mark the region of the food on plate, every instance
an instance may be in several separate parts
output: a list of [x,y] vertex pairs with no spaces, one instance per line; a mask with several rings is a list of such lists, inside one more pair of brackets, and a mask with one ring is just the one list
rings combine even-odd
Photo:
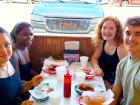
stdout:
[[57,74],[56,73],[55,67],[56,69],[57,65],[50,65],[52,66],[47,67],[49,66],[43,66],[42,69],[45,73],[53,74]]
[[54,88],[51,87],[49,83],[43,82],[40,84],[32,90],[29,90],[29,92],[30,92],[32,97],[38,102],[42,102],[48,99],[49,98],[48,93],[52,92],[53,90],[54,92]]
[[48,93],[54,91],[54,89],[45,85],[41,87],[42,91],[46,91]]
[[49,93],[55,90],[52,88],[50,88],[46,91]]
[[78,103],[81,105],[101,105],[106,101],[105,98],[106,97],[100,96],[96,95],[98,96],[83,96],[81,95],[78,99]]
[[52,74],[56,74],[56,67],[64,66],[64,67],[68,66],[68,65],[67,61],[61,60],[51,60],[45,59],[42,69],[45,73]]
[[91,74],[91,70],[87,69],[84,68],[83,71],[87,74]]
[[30,92],[32,97],[34,97],[32,98],[36,100],[34,101],[41,102],[42,102],[48,99],[49,97],[47,92],[41,92],[43,91],[36,89],[32,89],[34,90],[29,90],[29,92]]
[[103,97],[96,97],[92,98],[86,98],[85,103],[86,101],[86,105],[102,105],[102,104],[105,100],[105,98]]
[[48,70],[50,70],[55,71],[55,68],[58,66],[56,65],[51,65]]
[[85,69],[84,67],[83,71],[87,74],[86,75],[85,79],[89,79],[88,80],[92,79],[96,76],[95,72],[92,71],[94,70]]
[[78,84],[78,88],[83,91],[94,91],[94,88],[89,84],[80,84],[79,86]]
[[48,66],[43,66],[42,69],[45,70],[50,70],[55,71],[55,68],[58,66],[54,64],[52,64]]
[[89,74],[91,75],[86,75],[85,79],[90,80],[92,79],[97,75],[93,74]]
[[64,62],[64,60],[53,60],[51,61],[58,62]]
[[75,91],[80,95],[82,95],[84,91],[92,91],[93,93],[94,89],[93,86],[92,86],[89,84],[83,84],[85,83],[77,85],[75,87]]

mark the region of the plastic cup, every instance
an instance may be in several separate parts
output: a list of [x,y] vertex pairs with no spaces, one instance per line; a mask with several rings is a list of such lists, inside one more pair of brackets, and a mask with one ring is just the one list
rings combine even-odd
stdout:
[[61,97],[59,93],[54,91],[49,94],[50,101],[50,105],[60,105],[61,101]]
[[82,67],[86,67],[87,65],[87,64],[89,57],[85,56],[81,56],[80,59],[81,68]]
[[65,66],[60,66],[55,68],[56,72],[57,79],[59,80],[63,80],[64,74],[66,70]]
[[47,79],[49,75],[50,74],[46,73],[43,71],[41,74],[41,76],[44,78],[42,79]]
[[75,80],[77,84],[81,84],[85,82],[86,73],[82,72],[76,72],[75,75]]

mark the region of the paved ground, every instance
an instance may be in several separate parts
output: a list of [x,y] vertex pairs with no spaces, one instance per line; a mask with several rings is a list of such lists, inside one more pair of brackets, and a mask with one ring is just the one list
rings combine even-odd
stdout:
[[140,16],[139,10],[140,12],[140,6],[136,6],[122,7],[115,5],[110,6],[108,5],[104,5],[102,6],[105,12],[105,15],[112,15],[117,17],[123,22],[129,17],[136,16]]
[[[17,1],[21,1],[23,2],[20,2],[8,4],[6,0],[0,0],[0,14],[1,12],[0,21],[0,26],[2,26],[8,30],[9,31],[11,30],[14,25],[18,22],[23,21],[25,21],[30,23],[31,14],[33,7],[37,4],[27,4],[26,0],[23,1],[23,0],[19,0]],[[140,16],[139,10],[140,12],[140,6],[138,7],[134,6],[136,7],[121,7],[115,6],[103,5],[102,8],[104,9],[106,17],[107,15],[111,15],[116,16],[123,22],[125,21],[127,17],[136,15],[139,16]],[[15,1],[17,0],[15,0],[13,0]]]
[[25,21],[30,23],[30,18],[31,18],[30,16],[32,15],[30,15],[32,11],[33,7],[37,4],[28,4],[25,2],[13,3],[9,4],[5,1],[0,1],[0,14],[1,12],[0,21],[0,26],[2,26],[8,30],[8,31],[12,29],[12,28],[16,23],[21,21]]

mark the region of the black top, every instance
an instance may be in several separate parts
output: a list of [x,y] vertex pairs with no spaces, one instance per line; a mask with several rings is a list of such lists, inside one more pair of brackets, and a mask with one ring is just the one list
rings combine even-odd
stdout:
[[112,84],[114,83],[116,70],[117,65],[119,61],[119,58],[117,54],[117,47],[115,51],[112,55],[108,55],[105,51],[104,49],[105,43],[104,41],[103,46],[103,50],[101,55],[99,59],[99,65],[102,70],[103,70],[104,74],[104,79],[108,81]]
[[21,79],[22,80],[28,81],[31,80],[32,76],[30,72],[30,71],[32,67],[32,63],[30,62],[28,63],[20,65],[22,64],[19,65]]
[[[32,63],[31,62],[27,62],[29,63],[23,64],[19,63],[20,74],[21,80],[23,80],[27,81],[31,80],[32,76],[33,77],[30,72],[30,71],[32,67]],[[21,62],[21,58],[17,51],[16,52],[19,57],[19,61]]]

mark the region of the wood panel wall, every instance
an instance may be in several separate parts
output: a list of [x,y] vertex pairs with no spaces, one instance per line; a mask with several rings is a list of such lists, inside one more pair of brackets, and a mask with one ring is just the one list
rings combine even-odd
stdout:
[[92,45],[91,38],[89,37],[80,37],[64,36],[66,37],[62,36],[35,36],[34,39],[33,43],[30,50],[31,58],[32,64],[33,62],[33,67],[37,70],[41,70],[42,65],[41,64],[40,58],[43,57],[48,56],[46,57],[51,56],[55,57],[59,56],[63,56],[64,46],[64,42],[67,41],[79,41],[80,43],[80,49],[81,55],[85,55],[91,57],[92,54],[94,50],[94,47]]

